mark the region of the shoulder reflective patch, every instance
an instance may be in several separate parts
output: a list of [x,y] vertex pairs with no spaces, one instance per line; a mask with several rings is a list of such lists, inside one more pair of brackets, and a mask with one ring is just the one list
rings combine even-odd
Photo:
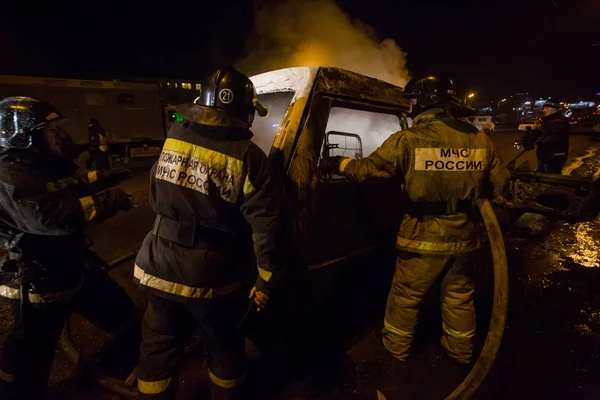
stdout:
[[156,178],[184,187],[192,189],[207,195],[216,194],[226,201],[234,203],[238,200],[243,184],[243,161],[216,151],[175,139],[170,138],[165,141],[156,170]]
[[488,149],[483,148],[479,149],[463,148],[415,148],[415,171],[450,171],[454,172],[469,171],[485,171],[489,169]]

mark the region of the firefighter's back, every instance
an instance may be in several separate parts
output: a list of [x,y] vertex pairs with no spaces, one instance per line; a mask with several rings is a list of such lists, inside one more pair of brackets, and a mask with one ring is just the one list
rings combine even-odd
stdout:
[[250,139],[249,131],[245,130],[185,123],[172,125],[159,159],[151,170],[150,205],[157,214],[153,230],[144,241],[136,272],[158,277],[174,284],[172,294],[195,297],[201,294],[186,291],[185,287],[206,288],[237,287],[251,256],[250,232],[241,212],[239,201],[248,183],[246,159],[256,150]]
[[488,136],[473,126],[452,116],[441,108],[432,108],[419,115],[415,120],[414,126],[405,132],[403,140],[407,148],[403,168],[407,194],[412,201],[412,208],[404,217],[401,223],[397,244],[399,248],[417,252],[449,254],[472,251],[478,246],[472,201],[480,198],[492,196],[494,182],[504,180],[499,171],[499,159]]
[[[493,151],[491,142],[485,133],[466,123],[449,116],[442,118],[426,121],[407,131],[406,138],[408,146],[415,150],[408,152],[408,163],[405,176],[407,192],[413,202],[429,202],[471,200],[481,197],[485,187],[486,180],[490,167],[490,161]],[[424,114],[425,119],[431,114]]]

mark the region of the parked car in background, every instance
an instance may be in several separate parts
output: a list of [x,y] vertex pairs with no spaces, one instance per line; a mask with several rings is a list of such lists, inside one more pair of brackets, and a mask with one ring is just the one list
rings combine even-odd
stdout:
[[526,119],[520,123],[518,127],[518,131],[523,131],[523,132],[527,131],[528,126],[532,130],[540,127],[540,121],[537,119]]

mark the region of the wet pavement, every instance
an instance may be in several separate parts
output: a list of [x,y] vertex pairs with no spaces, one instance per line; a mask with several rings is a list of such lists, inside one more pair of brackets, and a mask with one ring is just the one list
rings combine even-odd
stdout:
[[[505,336],[494,367],[474,399],[600,399],[600,363],[600,219],[582,223],[554,222],[533,214],[526,214],[505,233],[510,283],[509,312]],[[469,372],[450,363],[440,351],[439,340],[441,332],[438,295],[434,292],[425,300],[413,353],[408,362],[402,363],[387,354],[379,340],[387,283],[383,284],[363,293],[349,283],[343,294],[353,293],[350,301],[332,300],[323,307],[324,316],[315,319],[307,329],[306,341],[297,342],[294,356],[286,357],[276,353],[267,360],[255,359],[252,363],[256,381],[277,388],[255,398],[291,399],[295,398],[334,399],[444,399]],[[138,207],[103,224],[89,228],[94,248],[107,262],[135,250],[150,228],[153,216],[147,205],[147,174],[141,172],[122,186],[132,192]],[[73,315],[73,338],[84,356],[100,369],[124,380],[135,364],[139,335],[135,329],[116,342],[78,317]],[[82,379],[58,349],[50,382],[52,399],[112,399],[113,395]],[[485,338],[491,309],[493,278],[489,253],[485,244],[478,252],[475,276],[478,319],[477,352]],[[597,142],[590,141],[587,136],[572,136],[570,158],[562,174],[593,177],[600,177],[600,156]],[[195,394],[200,382],[206,379],[204,349],[196,336],[188,349],[181,377],[182,398],[199,398]],[[111,274],[133,297],[140,309],[144,308],[144,299],[131,280],[134,262],[128,261],[111,270]],[[506,163],[518,151],[511,146],[520,135],[515,132],[496,132],[493,139]],[[7,307],[0,304],[0,341],[7,334],[11,322]],[[535,155],[530,152],[523,159],[535,166]]]

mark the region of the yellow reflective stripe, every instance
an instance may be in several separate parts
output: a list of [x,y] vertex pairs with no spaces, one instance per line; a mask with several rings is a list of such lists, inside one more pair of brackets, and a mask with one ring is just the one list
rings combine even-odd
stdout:
[[240,385],[244,380],[244,374],[239,377],[234,379],[223,379],[218,377],[212,373],[209,368],[208,373],[209,371],[209,379],[216,385],[223,388],[230,389]]
[[90,221],[94,219],[96,217],[97,213],[93,198],[91,196],[87,196],[79,199],[85,216],[85,220],[89,222]]
[[415,252],[423,251],[428,252],[447,252],[458,253],[473,251],[476,247],[473,243],[468,241],[458,242],[430,242],[413,239],[410,239],[399,236],[398,235],[396,244],[397,248],[404,249]]
[[163,146],[163,150],[168,150],[194,157],[199,159],[212,166],[216,165],[225,167],[235,173],[241,174],[243,170],[243,161],[219,152],[173,138],[168,138]]
[[388,322],[387,319],[384,319],[384,328],[394,335],[405,337],[412,338],[413,334],[412,332],[408,332],[395,327]]
[[449,327],[444,323],[443,324],[443,329],[446,334],[455,338],[462,339],[471,339],[475,336],[476,330],[474,329],[467,331],[460,331],[453,329]]
[[258,266],[258,271],[260,278],[267,282],[268,282],[271,280],[273,273],[273,272],[266,270]]
[[254,192],[255,189],[250,180],[248,176],[246,176],[243,188],[243,192],[246,196],[247,195],[251,193]]
[[0,380],[10,383],[14,382],[15,380],[15,375],[8,373],[0,369]]
[[[35,304],[60,302],[69,300],[75,296],[83,284],[82,280],[76,287],[61,291],[44,293],[29,293],[29,298],[30,302]],[[21,292],[19,288],[14,288],[4,285],[0,286],[0,297],[2,297],[14,300],[21,300]]]
[[343,173],[349,163],[354,159],[350,158],[344,158],[341,162],[339,167],[339,171]]
[[158,394],[163,393],[169,388],[172,378],[168,378],[163,380],[157,381],[145,381],[138,378],[138,389],[140,393],[145,394],[154,395]]
[[220,288],[199,288],[168,281],[148,274],[136,264],[134,268],[134,278],[139,280],[140,284],[157,290],[176,295],[189,298],[214,298],[230,294],[241,288],[241,283],[237,282]]
[[87,178],[89,183],[93,183],[97,181],[98,179],[98,175],[97,171],[89,171],[87,174]]

